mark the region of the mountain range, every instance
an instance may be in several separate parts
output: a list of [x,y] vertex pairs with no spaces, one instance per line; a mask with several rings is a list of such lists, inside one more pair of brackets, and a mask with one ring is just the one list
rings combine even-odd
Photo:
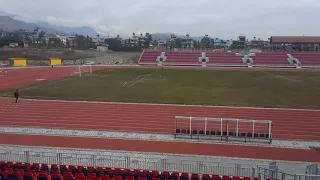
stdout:
[[[17,30],[22,29],[28,31],[26,32],[31,32],[38,27],[43,31],[47,33],[54,33],[52,34],[58,33],[73,34],[77,34],[86,36],[95,37],[99,34],[97,31],[92,28],[87,26],[75,27],[70,27],[53,25],[46,22],[30,23],[14,19],[15,15],[6,13],[1,11],[0,12],[0,29],[11,32]],[[154,33],[152,34],[151,35],[153,40],[166,39],[170,39],[170,35],[174,33]],[[191,38],[199,42],[203,37],[203,36],[200,36]],[[184,35],[177,35],[177,37],[184,37]],[[103,37],[103,35],[100,36]]]
[[77,34],[87,36],[95,37],[100,33],[98,33],[92,28],[87,26],[77,27],[68,27],[52,25],[45,22],[31,23],[29,23],[14,19],[12,16],[4,15],[0,15],[0,29],[11,32],[17,30],[22,29],[28,31],[26,32],[31,32],[38,27],[43,31],[47,33],[58,33],[73,34]]

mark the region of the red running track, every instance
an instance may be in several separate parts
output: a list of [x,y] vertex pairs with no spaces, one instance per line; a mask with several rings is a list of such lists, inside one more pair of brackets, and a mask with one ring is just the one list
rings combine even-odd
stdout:
[[277,139],[298,140],[307,140],[320,141],[320,131],[318,130],[320,126],[320,111],[296,110],[274,109],[233,108],[223,107],[180,106],[168,105],[125,104],[115,103],[99,103],[48,101],[21,100],[17,105],[13,99],[0,99],[0,112],[1,116],[0,121],[1,126],[28,127],[60,128],[71,129],[102,130],[118,131],[157,133],[173,134],[175,127],[175,116],[215,117],[263,120],[273,120],[273,138]]
[[212,144],[190,143],[183,143],[177,142],[173,143],[169,142],[153,141],[126,140],[116,139],[83,138],[77,137],[67,137],[49,136],[27,135],[0,134],[0,144],[16,145],[17,144],[27,146],[42,146],[64,148],[79,148],[90,149],[113,150],[117,150],[141,152],[151,152],[162,153],[195,155],[216,156],[221,156],[243,158],[266,159],[278,160],[295,161],[311,162],[320,163],[320,153],[310,149],[290,149],[282,148],[260,147],[241,146]]
[[[29,85],[37,82],[37,79],[53,80],[64,77],[72,75],[74,71],[78,71],[78,66],[63,66],[61,67],[56,67],[52,68],[48,67],[23,68],[12,68],[0,69],[0,71],[7,71],[9,75],[5,76],[0,75],[0,90],[11,88],[16,88],[22,86]],[[170,66],[168,67],[163,67],[166,69],[190,69],[213,70],[234,70],[257,71],[279,71],[302,72],[319,72],[320,69],[312,69],[278,68],[248,68],[226,67],[208,67],[204,68],[202,67],[184,67]],[[150,69],[151,68],[155,69],[160,67],[152,66],[96,66],[92,66],[93,71],[104,69],[128,68]]]

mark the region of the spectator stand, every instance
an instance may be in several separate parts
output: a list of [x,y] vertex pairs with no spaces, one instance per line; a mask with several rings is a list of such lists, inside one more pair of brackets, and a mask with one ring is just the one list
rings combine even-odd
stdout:
[[84,166],[80,165],[52,164],[25,163],[15,162],[0,162],[0,179],[9,180],[258,180],[258,178],[254,176],[255,174],[253,172],[252,177],[246,176],[233,176],[227,175],[207,174],[203,174],[174,171],[163,171],[143,169],[126,169],[118,168],[102,167]]
[[175,127],[174,138],[183,138],[203,140],[209,140],[232,141],[237,141],[267,143],[272,144],[272,121],[268,120],[247,120],[243,119],[223,118],[194,117],[176,116],[175,119]]

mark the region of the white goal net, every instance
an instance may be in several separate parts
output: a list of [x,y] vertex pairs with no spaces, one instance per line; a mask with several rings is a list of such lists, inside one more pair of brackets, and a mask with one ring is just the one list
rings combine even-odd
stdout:
[[73,73],[72,71],[72,75],[82,76],[87,75],[88,75],[92,74],[92,66],[90,65],[81,65],[76,67],[75,66]]
[[0,70],[0,77],[7,76],[8,74],[9,73],[5,70]]

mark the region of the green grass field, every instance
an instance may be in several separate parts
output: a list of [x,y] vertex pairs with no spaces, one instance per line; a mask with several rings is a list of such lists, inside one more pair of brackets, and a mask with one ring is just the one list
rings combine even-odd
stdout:
[[167,69],[163,70],[147,69],[114,69],[95,72],[91,75],[80,77],[70,77],[48,82],[42,82],[39,87],[21,90],[21,97],[26,98],[49,99],[74,100],[99,101],[126,102],[157,103],[180,104],[223,105],[234,106],[269,107],[299,108],[320,109],[320,73],[294,72],[241,71],[193,70],[171,70]]

